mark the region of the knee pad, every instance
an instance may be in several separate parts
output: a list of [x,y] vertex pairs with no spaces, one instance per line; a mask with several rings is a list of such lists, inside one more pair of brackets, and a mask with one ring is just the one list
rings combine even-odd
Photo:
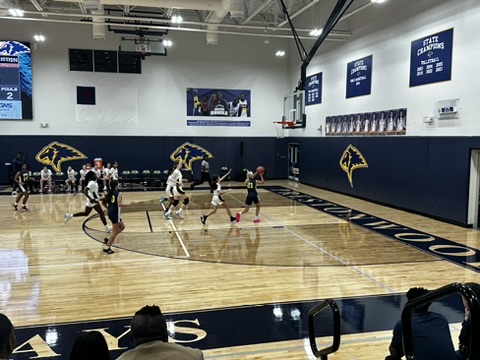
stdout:
[[184,199],[183,203],[184,205],[188,205],[189,201],[189,198],[188,197]]
[[179,204],[179,200],[177,199],[176,198],[173,202],[173,204],[175,207]]

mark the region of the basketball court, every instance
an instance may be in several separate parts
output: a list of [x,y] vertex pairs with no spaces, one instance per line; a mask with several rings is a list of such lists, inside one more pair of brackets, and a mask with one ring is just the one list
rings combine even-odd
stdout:
[[[435,289],[454,282],[479,282],[479,273],[472,267],[462,266],[442,254],[426,251],[412,241],[408,244],[393,233],[381,233],[378,228],[392,229],[392,225],[439,239],[447,239],[459,247],[480,248],[478,231],[459,227],[375,204],[288,181],[271,181],[259,187],[261,203],[260,223],[253,223],[254,207],[237,223],[230,224],[227,214],[221,207],[203,226],[199,217],[209,211],[211,195],[206,188],[188,192],[193,198],[182,218],[165,219],[158,200],[163,192],[123,192],[124,201],[130,205],[122,210],[126,230],[118,236],[112,256],[103,253],[103,226],[96,215],[88,218],[74,218],[64,225],[63,213],[81,211],[84,206],[84,197],[64,194],[30,196],[29,204],[30,212],[13,212],[11,196],[0,197],[3,234],[0,241],[2,302],[18,329],[17,349],[13,359],[28,359],[39,353],[41,358],[68,358],[69,347],[78,332],[101,328],[109,343],[113,359],[129,346],[126,335],[131,316],[144,305],[158,304],[170,320],[173,339],[185,345],[204,349],[207,359],[253,358],[258,359],[312,359],[308,341],[307,312],[324,299],[335,299],[341,306],[343,330],[341,347],[334,357],[338,359],[362,359],[381,358],[386,355],[393,325],[399,317],[404,301],[404,292],[414,285]],[[460,299],[450,299],[436,310],[448,316],[455,338],[463,315]],[[246,193],[239,183],[231,183],[232,190],[223,196],[234,214],[241,209]],[[319,342],[329,345],[331,334],[327,325]],[[360,213],[372,219],[364,226],[359,225]]]

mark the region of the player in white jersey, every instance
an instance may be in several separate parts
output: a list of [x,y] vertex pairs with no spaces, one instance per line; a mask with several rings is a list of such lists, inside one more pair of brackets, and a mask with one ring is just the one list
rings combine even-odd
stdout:
[[403,116],[403,111],[400,111],[399,113],[399,117],[397,121],[397,123],[396,130],[400,132],[406,130],[406,125],[405,120]]
[[51,193],[52,191],[52,171],[45,166],[40,172],[40,193],[43,193],[44,185],[46,181],[48,185],[48,193]]
[[211,203],[213,207],[207,215],[202,215],[200,219],[201,219],[202,224],[206,225],[207,218],[211,215],[215,214],[219,206],[223,206],[225,209],[230,219],[231,224],[232,223],[236,222],[236,218],[232,216],[230,209],[227,203],[223,201],[222,195],[229,191],[222,191],[221,185],[221,181],[228,177],[231,172],[231,168],[227,173],[220,178],[218,175],[214,175],[210,184],[211,190],[213,194],[212,198]]
[[87,199],[85,208],[83,212],[79,212],[72,214],[66,213],[64,216],[64,223],[66,224],[73,217],[81,217],[89,215],[93,209],[98,213],[106,231],[110,233],[111,229],[107,224],[104,212],[100,204],[99,189],[96,175],[93,171],[89,171],[85,176],[85,180],[87,184],[83,192]]
[[181,171],[183,164],[180,160],[176,164],[175,168],[168,178],[167,181],[167,186],[166,193],[169,197],[170,201],[168,208],[163,215],[167,218],[170,218],[175,207],[183,200],[181,207],[175,214],[180,217],[183,217],[183,210],[189,202],[189,198],[188,197],[183,189],[183,179]]
[[68,166],[67,171],[67,178],[65,181],[66,187],[68,188],[67,191],[73,193],[75,190],[76,192],[76,184],[77,180],[76,178],[77,172],[70,166]]
[[377,126],[376,113],[374,113],[376,112],[372,113],[372,119],[371,123],[370,130],[371,133],[375,133],[377,130]]
[[384,132],[386,130],[385,125],[386,127],[386,122],[384,116],[384,112],[381,112],[380,118],[378,124],[378,132]]
[[242,92],[240,95],[240,98],[238,102],[239,107],[238,116],[241,117],[248,117],[249,115],[249,109],[247,99],[246,101],[245,96]]
[[395,122],[394,115],[393,111],[390,111],[389,115],[390,114],[388,119],[387,120],[387,132],[393,132],[395,129]]

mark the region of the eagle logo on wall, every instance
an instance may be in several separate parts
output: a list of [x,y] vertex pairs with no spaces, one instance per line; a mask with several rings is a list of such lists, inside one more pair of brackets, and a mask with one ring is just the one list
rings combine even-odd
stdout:
[[180,161],[183,163],[185,168],[191,171],[192,169],[192,163],[197,160],[201,160],[205,155],[209,158],[213,158],[213,155],[209,151],[198,145],[189,143],[190,142],[186,142],[175,149],[170,155],[170,159],[175,162]]
[[76,149],[71,146],[54,141],[46,146],[36,154],[35,159],[39,162],[45,165],[49,165],[57,172],[61,172],[61,164],[68,161],[85,159],[88,157],[80,151]]
[[357,148],[350,144],[345,150],[342,155],[339,163],[342,170],[346,172],[350,184],[353,189],[353,178],[352,180],[353,171],[359,168],[364,168],[369,167],[364,157],[361,153]]

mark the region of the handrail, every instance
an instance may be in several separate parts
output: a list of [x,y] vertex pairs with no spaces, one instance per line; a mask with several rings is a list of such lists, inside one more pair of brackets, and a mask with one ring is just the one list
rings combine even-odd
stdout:
[[[313,353],[317,358],[321,357],[321,360],[327,360],[329,354],[331,354],[338,350],[340,343],[340,313],[337,305],[334,300],[327,299],[321,303],[310,310],[308,314],[309,334],[310,346]],[[316,343],[315,329],[314,320],[315,316],[322,311],[329,306],[333,313],[333,341],[332,345],[320,350],[318,350]]]
[[444,286],[420,297],[407,302],[402,312],[401,318],[403,331],[403,347],[406,360],[414,360],[413,349],[412,329],[411,322],[411,315],[414,310],[452,294],[457,293],[464,297],[466,300],[470,311],[471,321],[470,346],[470,354],[468,359],[480,359],[480,344],[477,340],[480,334],[480,301],[474,290],[469,287],[468,284],[452,283],[452,284]]

